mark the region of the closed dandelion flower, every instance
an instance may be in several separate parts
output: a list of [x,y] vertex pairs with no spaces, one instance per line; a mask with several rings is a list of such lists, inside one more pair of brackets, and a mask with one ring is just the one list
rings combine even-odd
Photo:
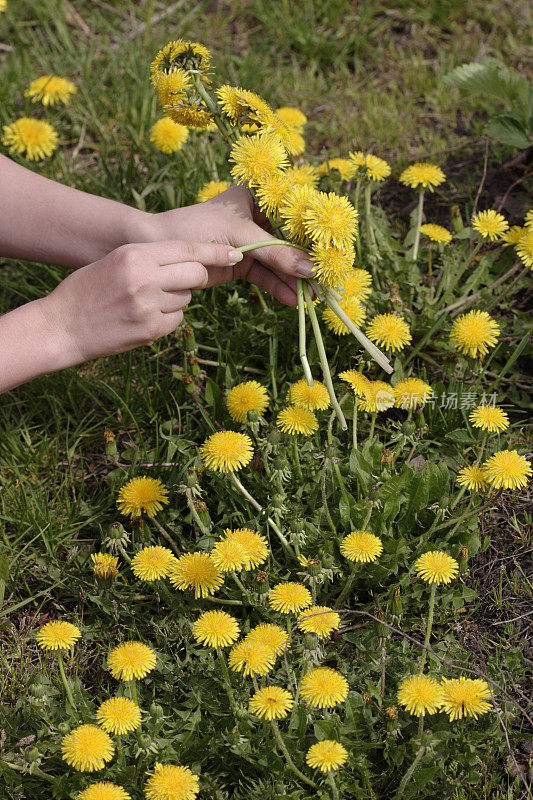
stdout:
[[500,330],[498,323],[485,311],[473,310],[457,318],[453,323],[450,334],[450,340],[455,347],[464,354],[474,358],[486,355],[489,349],[496,345]]
[[350,369],[339,374],[339,378],[348,384],[352,389],[357,397],[363,397],[369,386],[370,380],[359,371],[354,369]]
[[268,686],[258,690],[252,695],[249,702],[249,709],[250,713],[267,720],[283,719],[293,707],[294,701],[290,692],[283,688],[278,686]]
[[445,227],[435,224],[430,223],[422,225],[419,229],[419,231],[433,241],[444,244],[448,244],[452,239],[452,234]]
[[138,728],[141,723],[141,712],[139,706],[132,699],[125,697],[113,697],[103,702],[100,706],[96,714],[96,718],[100,726],[108,733],[112,733],[122,735]]
[[491,705],[489,701],[491,696],[489,686],[485,680],[468,678],[461,676],[456,679],[442,678],[442,708],[448,714],[450,721],[470,716],[477,720],[479,715],[490,711]]
[[187,767],[172,765],[163,765],[158,762],[155,766],[153,774],[149,776],[144,789],[146,800],[194,800],[199,792],[199,778]]
[[199,191],[196,199],[198,203],[204,202],[217,196],[229,189],[231,185],[229,181],[221,180],[217,180],[215,181],[208,181]]
[[76,800],[131,800],[131,796],[121,787],[113,783],[107,781],[103,781],[90,785],[76,795]]
[[151,65],[151,72],[152,78],[156,81],[159,74],[171,72],[175,70],[198,70],[205,71],[209,66],[212,56],[210,52],[203,44],[189,40],[177,39],[169,42],[158,52]]
[[76,626],[68,622],[60,621],[54,621],[45,624],[40,630],[36,638],[37,642],[42,649],[47,650],[56,650],[67,649],[73,646],[77,640],[81,638],[81,632]]
[[344,284],[344,294],[352,296],[363,302],[371,295],[372,277],[368,270],[360,269],[353,269],[348,275]]
[[164,153],[169,154],[179,151],[182,148],[188,137],[189,131],[187,127],[174,121],[168,117],[163,117],[156,121],[152,127],[150,133],[150,140],[154,145],[158,149]]
[[132,640],[124,642],[114,647],[107,659],[107,666],[113,677],[118,680],[127,681],[144,678],[156,667],[156,656],[154,651],[142,642]]
[[310,164],[303,164],[298,166],[292,167],[286,170],[286,174],[292,188],[297,185],[304,185],[314,187],[317,185],[319,178],[316,168]]
[[255,411],[261,416],[268,406],[268,397],[266,389],[257,381],[253,380],[238,384],[229,391],[226,401],[227,407],[231,417],[237,422],[246,422],[247,412]]
[[322,284],[331,287],[337,287],[343,284],[353,269],[354,253],[351,248],[343,250],[331,245],[315,244],[312,249],[310,256],[313,263],[315,274]]
[[516,245],[520,240],[527,232],[527,228],[516,225],[506,230],[501,236],[502,241],[506,246],[511,245]]
[[194,624],[192,630],[194,638],[200,643],[208,647],[217,648],[226,647],[236,641],[239,635],[239,625],[235,618],[223,611],[215,610],[203,613]]
[[259,566],[265,562],[268,556],[268,543],[264,536],[257,532],[247,528],[242,528],[233,530],[226,530],[225,535],[226,541],[237,543],[244,552],[244,569],[250,570]]
[[302,680],[300,687],[300,696],[303,701],[316,708],[329,708],[345,701],[347,697],[349,688],[347,680],[336,670],[326,667],[319,667],[311,670]]
[[509,428],[509,419],[507,413],[502,409],[496,406],[490,405],[480,405],[469,414],[469,419],[473,426],[491,432],[500,432]]
[[215,543],[210,554],[213,562],[217,568],[224,572],[238,571],[244,568],[247,558],[247,554],[245,549],[238,541],[230,539],[223,539]]
[[404,170],[400,176],[399,181],[405,185],[415,188],[419,187],[433,191],[434,187],[438,186],[446,181],[446,176],[439,167],[429,163],[423,163],[417,162]]
[[375,413],[384,411],[394,406],[395,402],[395,396],[393,387],[382,381],[369,381],[359,401],[359,407],[364,411],[371,413]]
[[41,160],[52,155],[57,146],[58,140],[58,134],[50,124],[45,121],[23,117],[10,124],[3,126],[2,144],[9,148],[9,153],[24,155],[29,160]]
[[261,676],[265,675],[272,669],[275,659],[275,653],[270,647],[258,641],[245,639],[232,647],[228,659],[230,669],[236,672],[242,671],[245,676],[252,675],[257,675]]
[[520,239],[516,245],[516,251],[519,257],[526,267],[533,267],[533,228],[531,228]]
[[370,179],[376,182],[382,181],[390,175],[391,171],[390,165],[384,160],[372,154],[366,154],[365,164],[367,175]]
[[113,758],[114,750],[113,742],[107,733],[96,725],[90,724],[78,726],[63,738],[61,747],[63,760],[70,766],[79,771],[90,772],[103,769],[106,763]]
[[[354,296],[344,294],[339,302],[340,307],[358,328],[362,325],[366,317],[366,310],[359,300]],[[328,328],[337,335],[346,335],[351,332],[347,325],[328,307],[324,309],[322,317]]]
[[295,185],[287,192],[284,203],[279,210],[280,215],[284,223],[283,227],[290,237],[302,241],[306,239],[306,215],[313,199],[319,192],[310,185]]
[[417,716],[425,716],[426,713],[433,714],[438,712],[442,703],[442,687],[436,680],[428,676],[420,674],[421,675],[411,675],[402,681],[398,691],[398,703],[405,708],[411,714]]
[[503,215],[491,209],[477,213],[472,219],[472,227],[480,233],[483,238],[488,238],[492,241],[500,238],[503,233],[507,230],[509,226]]
[[344,764],[348,757],[348,752],[342,744],[334,740],[323,740],[312,745],[309,749],[306,755],[306,762],[309,767],[319,770],[324,773],[336,770]]
[[191,128],[196,128],[200,130],[209,129],[213,122],[213,118],[211,114],[195,104],[191,104],[181,107],[176,107],[171,105],[166,107],[166,113],[169,118],[176,123]]
[[284,171],[277,170],[266,176],[258,183],[256,191],[257,201],[260,209],[266,213],[272,215],[276,218],[279,207],[283,204],[288,191],[291,187],[290,180]]
[[41,101],[44,106],[53,105],[57,103],[67,104],[70,99],[77,91],[76,86],[67,79],[57,76],[44,75],[32,81],[23,96],[32,98],[32,102],[36,102]]
[[283,432],[293,435],[299,434],[310,435],[318,429],[318,420],[313,412],[300,406],[290,405],[279,412],[276,424]]
[[175,560],[169,574],[169,580],[174,587],[180,590],[194,589],[195,599],[206,597],[212,594],[222,586],[224,579],[222,571],[217,567],[208,553],[200,552],[196,552],[183,555]]
[[325,175],[334,170],[338,171],[342,180],[346,180],[347,181],[354,177],[357,170],[357,168],[351,159],[341,158],[333,158],[325,161],[319,165],[318,170],[319,175]]
[[442,551],[431,551],[422,555],[415,563],[415,571],[426,582],[432,584],[450,583],[453,578],[456,577],[459,568],[456,560]]
[[356,210],[347,198],[339,196],[332,192],[327,193],[319,192],[311,197],[310,205],[304,216],[304,225],[307,235],[317,244],[325,247],[330,245],[341,250],[348,250],[352,245],[357,233],[357,226],[358,214]]
[[270,623],[261,623],[250,630],[246,637],[246,641],[257,642],[270,648],[276,655],[284,650],[288,638],[288,634],[281,626]]
[[411,342],[412,338],[410,330],[408,325],[403,318],[392,314],[382,314],[373,318],[367,329],[367,335],[376,344],[394,352],[398,352]]
[[131,568],[137,578],[148,581],[154,581],[168,576],[174,563],[175,558],[172,552],[167,548],[160,546],[150,546],[143,549],[136,554],[131,562]]
[[483,465],[483,471],[486,479],[491,486],[496,489],[511,489],[522,488],[527,485],[528,479],[532,473],[531,467],[527,458],[519,454],[514,450],[504,450],[496,453],[485,461]]
[[431,396],[433,391],[429,385],[420,379],[416,378],[405,378],[398,381],[394,388],[395,399],[395,406],[404,409],[415,409],[423,406]]
[[383,546],[380,538],[368,532],[361,530],[350,532],[341,542],[340,547],[341,553],[350,560],[356,562],[368,563],[376,560],[381,554],[383,550]]
[[95,576],[103,580],[111,578],[115,578],[118,574],[118,557],[112,555],[107,553],[91,553],[91,559],[93,563],[92,569]]
[[275,113],[284,123],[290,127],[300,130],[304,127],[307,121],[306,115],[299,109],[292,107],[285,107],[287,106],[276,109]]
[[471,491],[483,491],[487,489],[489,485],[486,479],[485,474],[481,466],[475,464],[463,468],[458,473],[457,478],[457,482],[460,486],[464,486]]
[[249,464],[253,455],[253,448],[251,439],[245,434],[232,431],[219,431],[208,437],[200,449],[203,460],[206,466],[216,471],[227,472],[233,472]]
[[269,591],[269,605],[276,611],[283,613],[299,612],[311,605],[312,599],[310,592],[304,585],[296,582],[278,583]]
[[168,491],[160,480],[149,477],[138,477],[132,479],[121,488],[118,495],[117,504],[119,510],[122,514],[134,517],[140,516],[145,512],[150,519],[169,502],[168,497]]
[[175,106],[184,101],[188,90],[191,88],[191,79],[187,72],[179,69],[176,69],[168,73],[158,73],[154,80],[154,86],[156,90],[160,104],[163,108],[171,106]]
[[282,169],[287,165],[287,155],[284,146],[275,134],[269,132],[258,134],[254,136],[242,136],[232,147],[230,159],[234,164],[231,173],[237,182],[247,182],[252,186],[256,186],[274,171]]
[[310,387],[304,378],[292,384],[287,394],[287,400],[296,405],[311,411],[320,410],[324,410],[330,407],[330,397],[326,386],[316,379]]
[[334,630],[338,630],[340,626],[340,616],[330,608],[326,606],[313,605],[306,609],[298,618],[298,627],[305,633],[314,633],[320,638],[327,638]]

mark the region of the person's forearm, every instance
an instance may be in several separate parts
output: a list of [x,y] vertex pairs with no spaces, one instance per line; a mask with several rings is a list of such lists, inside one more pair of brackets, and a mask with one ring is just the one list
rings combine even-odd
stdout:
[[0,256],[15,258],[76,268],[100,259],[112,250],[124,244],[150,240],[153,215],[114,201],[79,191],[43,177],[17,164],[5,156],[0,156]]

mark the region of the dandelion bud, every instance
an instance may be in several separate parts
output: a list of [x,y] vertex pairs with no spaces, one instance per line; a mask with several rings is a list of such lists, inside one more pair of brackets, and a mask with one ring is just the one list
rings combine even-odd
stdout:
[[212,523],[207,506],[204,501],[200,500],[194,500],[193,503],[195,509],[201,521],[206,528],[211,529]]
[[398,731],[398,708],[395,706],[390,706],[385,709],[386,723],[387,731],[393,734]]
[[156,702],[152,702],[150,706],[150,714],[154,719],[158,720],[162,719],[164,715],[164,711],[161,705],[157,704]]
[[253,409],[247,412],[247,421],[252,424],[259,423],[259,422],[261,418],[257,410]]
[[195,338],[194,331],[190,325],[186,325],[182,327],[182,332],[184,343],[185,351],[188,353],[196,353],[198,348]]
[[317,576],[321,573],[322,569],[320,562],[316,560],[311,560],[307,567],[308,572],[312,576]]
[[398,708],[395,706],[390,706],[385,709],[385,714],[388,718],[392,720],[396,720],[398,717]]
[[268,573],[260,570],[256,573],[255,580],[256,583],[255,590],[258,594],[265,594],[269,592],[270,588],[268,577]]
[[459,550],[458,556],[459,564],[459,575],[466,575],[468,571],[468,554],[469,556],[468,549],[463,546]]
[[25,755],[26,760],[31,764],[39,760],[40,756],[40,752],[38,748],[33,746],[26,748]]
[[187,488],[195,488],[198,484],[198,479],[197,474],[195,470],[186,470],[184,481]]
[[194,377],[198,377],[202,374],[202,370],[198,362],[198,359],[194,356],[188,356],[187,359],[191,375]]
[[184,387],[186,392],[190,395],[194,395],[198,392],[198,388],[192,377],[190,373],[184,372],[180,375],[180,379]]
[[386,448],[383,449],[381,454],[380,461],[381,466],[391,466],[394,461],[394,452]]
[[143,733],[138,736],[139,745],[142,749],[149,750],[152,744],[152,740],[151,736],[145,733]]
[[361,696],[366,706],[370,706],[372,703],[372,698],[369,693],[365,692],[363,692]]
[[116,455],[118,451],[117,452],[116,438],[115,434],[110,429],[106,427],[104,430],[104,435],[105,451],[106,455]]
[[403,607],[401,595],[401,586],[395,586],[392,593],[391,611],[393,616],[398,617],[402,616]]
[[276,427],[269,432],[267,436],[267,440],[270,445],[274,446],[278,445],[281,439],[281,433]]
[[274,458],[273,465],[273,469],[277,471],[284,471],[289,465],[288,460],[283,456],[278,455]]
[[35,683],[30,686],[30,691],[33,696],[38,699],[44,698],[46,695],[46,687],[41,683]]
[[334,565],[335,561],[335,559],[331,554],[327,553],[323,555],[322,559],[322,563],[325,568],[328,568]]
[[71,727],[70,723],[66,722],[62,722],[57,725],[58,734],[59,732],[63,736],[67,734],[71,731]]
[[305,635],[303,641],[303,646],[308,650],[316,650],[319,645],[318,637],[313,634],[309,633]]
[[413,435],[416,429],[415,423],[411,420],[406,420],[401,427],[401,431],[404,435],[409,436]]
[[447,510],[449,506],[449,495],[445,495],[440,499],[439,504],[439,508],[443,510]]
[[450,223],[452,228],[455,233],[458,233],[463,230],[464,227],[459,206],[457,205],[452,205],[451,210],[451,216]]

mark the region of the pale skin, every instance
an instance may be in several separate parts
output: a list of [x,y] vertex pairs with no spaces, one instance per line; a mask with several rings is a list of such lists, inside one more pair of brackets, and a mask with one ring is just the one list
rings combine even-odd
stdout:
[[0,155],[0,256],[56,265],[73,270],[49,295],[21,306],[0,317],[0,394],[36,377],[97,358],[147,345],[175,330],[183,320],[183,310],[190,301],[192,291],[240,279],[250,281],[287,305],[297,305],[296,278],[312,275],[312,264],[303,252],[281,245],[268,246],[242,254],[234,248],[273,238],[262,226],[267,222],[256,210],[247,188],[237,186],[204,203],[153,215],[111,200],[81,192],[43,177]]

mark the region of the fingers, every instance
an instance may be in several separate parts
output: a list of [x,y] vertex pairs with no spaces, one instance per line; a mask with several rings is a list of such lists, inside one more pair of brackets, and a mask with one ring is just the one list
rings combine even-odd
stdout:
[[160,302],[160,309],[163,313],[168,314],[176,313],[187,306],[190,302],[192,296],[190,291],[178,291],[174,292],[163,292],[161,301]]
[[[202,243],[176,240],[172,241],[126,245],[123,249],[134,254],[137,258],[145,256],[154,260],[162,266],[184,262],[198,262],[206,266],[231,266],[240,262],[243,257],[239,251],[228,245],[217,243]],[[206,230],[206,236],[210,231]]]
[[[250,251],[246,254],[252,256],[270,269],[289,275],[308,278],[313,275],[313,266],[307,254],[291,246],[274,244],[270,246],[266,246]],[[243,244],[251,244],[258,241],[264,241],[274,237],[258,225],[250,221],[243,225],[239,232],[239,241]]]
[[183,262],[164,265],[161,271],[160,278],[160,286],[163,292],[177,292],[186,289],[195,289],[204,288],[208,285],[209,275],[208,271],[200,262]]
[[292,306],[297,306],[296,278],[288,276],[281,276],[272,271],[256,261],[252,266],[248,272],[247,279],[252,283],[263,289],[285,305]]

